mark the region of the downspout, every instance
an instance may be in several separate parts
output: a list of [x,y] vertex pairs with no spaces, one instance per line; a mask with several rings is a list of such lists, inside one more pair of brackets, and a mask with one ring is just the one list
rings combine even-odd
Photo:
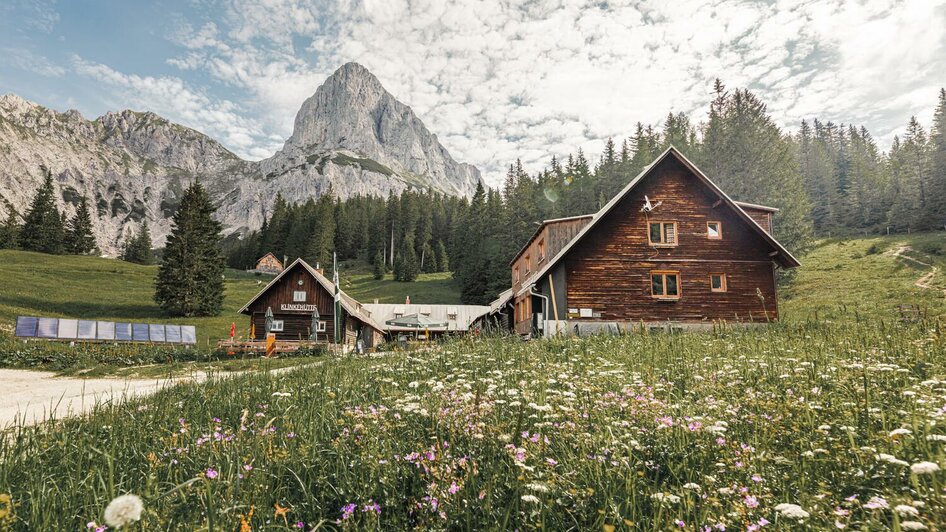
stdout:
[[[548,314],[548,309],[549,301],[548,297],[540,293],[534,292],[535,285],[534,283],[530,285],[529,292],[530,296],[535,296],[539,297],[543,299],[543,320],[547,322]],[[542,330],[543,338],[548,332],[547,324],[543,323]]]

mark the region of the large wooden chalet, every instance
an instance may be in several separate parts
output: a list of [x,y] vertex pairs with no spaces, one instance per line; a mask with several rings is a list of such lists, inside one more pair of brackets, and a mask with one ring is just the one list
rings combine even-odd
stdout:
[[[296,259],[245,305],[239,312],[250,316],[253,340],[264,340],[266,335],[266,315],[269,310],[273,316],[272,329],[277,341],[298,342],[310,342],[310,334],[315,342],[330,343],[334,341],[334,298],[335,286],[320,270],[313,268],[302,259]],[[363,306],[344,292],[340,292],[342,341],[345,346],[354,346],[360,339],[365,348],[375,347],[383,341],[383,329]],[[317,308],[319,316],[316,331],[312,331],[313,315]]]
[[627,330],[632,327],[709,326],[718,319],[733,322],[764,322],[778,319],[776,269],[799,267],[799,262],[772,237],[772,216],[778,209],[733,201],[677,149],[670,147],[595,214],[544,221],[512,262],[512,290],[505,296],[511,301],[514,329],[521,335]]

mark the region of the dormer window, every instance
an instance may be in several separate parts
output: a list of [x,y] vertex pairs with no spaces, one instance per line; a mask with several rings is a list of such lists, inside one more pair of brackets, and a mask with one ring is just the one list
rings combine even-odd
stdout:
[[651,246],[669,247],[677,245],[677,226],[676,222],[649,222],[648,241]]

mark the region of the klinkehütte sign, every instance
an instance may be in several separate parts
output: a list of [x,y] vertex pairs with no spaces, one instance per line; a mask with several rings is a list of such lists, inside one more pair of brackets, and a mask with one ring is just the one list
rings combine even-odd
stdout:
[[317,307],[315,304],[289,303],[284,303],[280,305],[280,310],[284,312],[314,312]]

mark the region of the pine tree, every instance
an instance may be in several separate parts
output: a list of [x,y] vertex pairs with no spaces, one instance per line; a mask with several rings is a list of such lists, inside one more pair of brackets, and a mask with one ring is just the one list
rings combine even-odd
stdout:
[[439,271],[444,272],[450,271],[450,258],[447,251],[446,247],[442,240],[438,240],[436,250],[438,258]]
[[138,234],[126,237],[121,254],[121,259],[130,262],[141,264],[148,264],[151,262],[152,242],[148,225],[147,220],[144,220],[141,228]]
[[87,198],[83,196],[80,201],[75,214],[68,224],[66,236],[66,251],[72,254],[83,255],[90,253],[95,249],[95,239],[92,233],[92,222],[87,202]]
[[414,247],[414,237],[412,233],[408,233],[404,238],[395,263],[394,274],[395,281],[406,282],[411,282],[415,281],[420,271],[417,254]]
[[373,263],[373,273],[374,279],[378,280],[382,280],[384,277],[386,268],[385,267],[383,256],[382,252],[379,250],[375,255]]
[[422,265],[421,270],[425,273],[434,273],[440,271],[436,255],[429,241],[422,247]]
[[930,152],[929,196],[928,209],[926,214],[930,220],[929,225],[934,228],[940,229],[946,226],[946,89],[941,89],[939,95],[939,101],[934,114],[932,130],[930,138]]
[[223,274],[225,266],[220,247],[222,225],[212,217],[215,211],[208,194],[198,181],[185,191],[178,209],[173,217],[171,233],[167,239],[163,260],[156,279],[155,301],[167,312],[181,316],[206,316],[219,314],[224,298]]
[[21,227],[19,220],[19,216],[12,204],[5,201],[6,211],[6,217],[0,227],[0,249],[16,249],[18,246],[19,236]]
[[52,173],[44,167],[45,176],[43,184],[37,192],[29,210],[24,217],[24,223],[20,235],[20,246],[26,250],[57,254],[63,252],[64,228],[61,216],[55,202]]

